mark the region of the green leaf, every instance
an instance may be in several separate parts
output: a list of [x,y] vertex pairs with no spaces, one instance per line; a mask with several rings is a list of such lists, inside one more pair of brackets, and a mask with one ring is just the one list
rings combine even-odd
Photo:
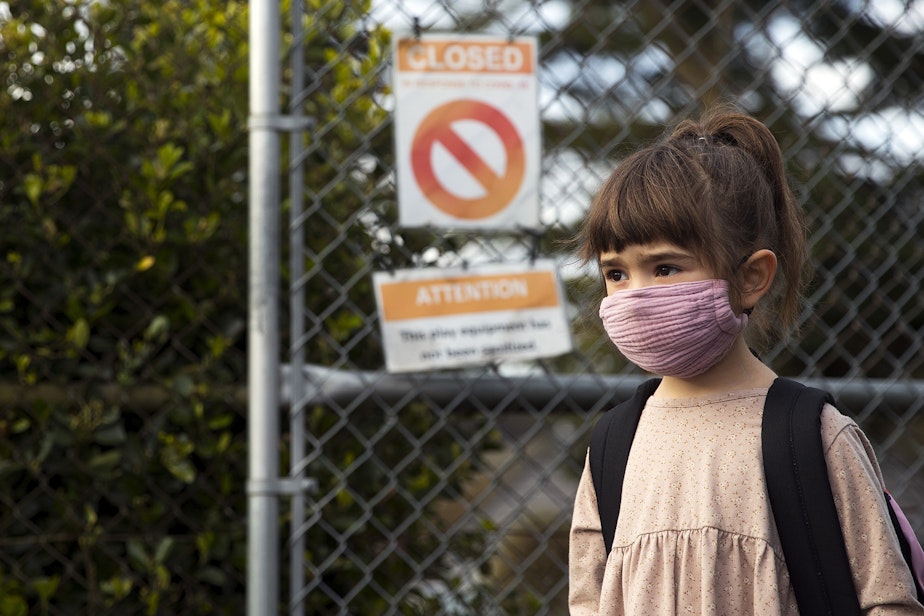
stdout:
[[154,554],[154,562],[160,564],[166,561],[174,545],[174,540],[169,536],[161,539],[156,548]]
[[187,375],[180,375],[172,382],[173,389],[183,397],[189,397],[195,392],[195,381]]
[[222,570],[213,566],[209,566],[196,570],[196,578],[217,587],[224,587],[228,580],[228,575]]
[[125,431],[121,423],[117,423],[108,425],[96,431],[94,435],[94,441],[99,444],[105,446],[114,447],[125,443],[127,436]]
[[168,335],[170,327],[170,319],[166,316],[162,314],[155,316],[151,321],[145,331],[144,336],[146,340],[152,340],[156,341],[162,339]]
[[103,593],[111,596],[115,601],[119,601],[127,597],[131,593],[133,586],[133,582],[131,578],[127,576],[121,576],[115,575],[110,578],[100,583],[100,588]]
[[216,539],[215,533],[211,531],[206,531],[196,535],[196,544],[199,555],[199,564],[206,562],[209,558]]
[[186,435],[161,435],[160,438],[163,444],[160,458],[166,469],[175,477],[185,483],[190,484],[195,480],[196,470],[189,458],[195,447]]
[[27,616],[28,612],[28,604],[22,596],[18,595],[7,595],[0,597],[0,616]]
[[89,468],[97,472],[106,471],[110,471],[118,467],[122,459],[122,451],[118,449],[115,449],[93,456],[88,463]]
[[166,177],[173,173],[173,169],[182,157],[184,152],[183,148],[171,143],[166,143],[157,150],[157,162],[162,173],[162,177]]
[[139,570],[145,571],[150,567],[151,560],[142,544],[136,540],[131,540],[127,542],[127,551],[129,556]]
[[231,425],[235,418],[231,413],[225,413],[210,419],[207,423],[208,428],[212,430],[220,430],[228,427]]
[[43,190],[43,179],[36,174],[30,173],[25,175],[23,182],[23,187],[27,197],[34,206],[37,206],[41,197]]
[[92,126],[101,128],[109,126],[111,122],[111,116],[109,112],[103,111],[98,112],[90,110],[84,113],[85,120]]
[[67,340],[71,342],[76,347],[80,349],[85,349],[90,337],[90,326],[86,319],[80,317],[68,330],[66,336]]
[[57,591],[60,583],[60,576],[52,576],[50,577],[41,577],[33,579],[31,583],[42,604],[47,604]]

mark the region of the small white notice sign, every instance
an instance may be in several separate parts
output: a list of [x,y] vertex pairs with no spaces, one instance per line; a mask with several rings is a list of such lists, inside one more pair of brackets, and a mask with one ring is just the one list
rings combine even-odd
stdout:
[[374,273],[373,277],[384,345],[387,371],[394,372],[430,370],[504,360],[525,360],[560,355],[573,349],[556,267],[552,260],[540,260],[530,265],[494,265],[449,269],[416,269]]

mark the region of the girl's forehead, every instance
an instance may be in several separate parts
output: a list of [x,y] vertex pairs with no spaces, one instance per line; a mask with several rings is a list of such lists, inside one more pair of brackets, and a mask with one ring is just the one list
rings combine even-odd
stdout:
[[599,259],[600,263],[611,261],[648,261],[664,259],[681,259],[699,261],[695,254],[688,249],[667,241],[655,241],[647,243],[626,245],[621,251],[611,250],[600,252]]

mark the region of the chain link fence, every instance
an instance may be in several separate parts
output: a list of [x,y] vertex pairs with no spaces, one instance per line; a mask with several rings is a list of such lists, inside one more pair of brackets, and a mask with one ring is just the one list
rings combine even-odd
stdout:
[[[372,2],[292,2],[277,29],[258,32],[280,43],[280,117],[264,118],[279,135],[282,231],[277,238],[282,295],[280,308],[280,465],[286,475],[265,490],[279,500],[280,555],[275,562],[246,562],[245,541],[246,325],[246,10],[238,3],[170,3],[165,7],[129,2],[72,4],[72,13],[0,3],[5,99],[1,117],[35,118],[22,124],[3,123],[0,146],[0,318],[2,476],[9,487],[0,497],[0,613],[194,614],[242,612],[246,567],[263,569],[280,582],[280,614],[565,614],[567,590],[567,538],[572,501],[591,429],[599,414],[632,391],[643,376],[620,357],[592,317],[598,289],[563,248],[603,179],[619,158],[709,102],[732,100],[765,121],[777,136],[806,209],[816,270],[797,339],[769,350],[765,358],[779,373],[829,388],[873,440],[890,489],[924,535],[924,409],[922,187],[924,6],[897,2],[676,2],[376,0]],[[543,147],[539,229],[488,233],[402,228],[397,223],[390,56],[393,38],[418,31],[537,36]],[[526,262],[539,255],[559,262],[573,321],[574,353],[537,361],[411,374],[386,374],[370,274],[387,269]]]
[[[920,397],[922,307],[919,288],[922,263],[920,169],[915,143],[923,138],[920,62],[924,16],[915,7],[890,12],[871,3],[748,3],[645,2],[475,3],[379,0],[356,22],[357,30],[327,62],[308,69],[321,74],[348,59],[358,39],[374,39],[380,28],[405,36],[427,31],[537,36],[541,42],[539,104],[543,121],[540,254],[559,259],[577,316],[594,296],[557,241],[569,237],[595,190],[620,155],[656,135],[678,118],[699,112],[703,102],[733,100],[767,121],[781,143],[809,215],[816,272],[798,342],[774,348],[765,358],[781,372],[834,389],[845,411],[858,419],[874,441],[891,487],[907,505],[918,528],[924,528],[920,480],[924,439]],[[372,271],[396,267],[437,267],[480,262],[526,262],[535,251],[535,235],[469,233],[403,229],[394,225],[394,157],[375,140],[390,127],[388,118],[367,137],[370,146],[342,161],[343,174],[374,174],[358,209],[335,214],[339,197],[324,185],[304,184],[307,210],[291,219],[291,231],[310,237],[318,224],[332,227],[331,241],[303,249],[309,268],[292,283],[291,292],[307,300],[293,318],[310,325],[290,346],[296,365],[306,358],[304,394],[293,400],[294,414],[324,416],[325,422],[308,422],[305,457],[294,465],[321,481],[310,506],[316,517],[293,531],[309,536],[302,596],[325,596],[328,609],[365,614],[362,585],[380,594],[389,613],[423,600],[437,601],[441,613],[566,613],[567,539],[572,498],[591,426],[600,412],[629,393],[641,376],[618,357],[597,325],[576,317],[574,334],[577,350],[570,356],[524,364],[483,366],[461,371],[405,375],[384,374],[374,306],[362,300]],[[366,574],[344,587],[334,587],[336,561],[364,559],[352,546],[370,537],[364,524],[340,529],[330,522],[344,493],[358,505],[382,551],[357,566]],[[343,128],[348,106],[325,121],[307,109],[321,93],[311,78],[304,90],[293,92],[296,108],[319,121],[304,137],[305,158],[326,151],[325,134]],[[406,551],[404,530],[419,523],[438,528],[437,538],[425,552]],[[368,95],[392,112],[387,63],[368,76]],[[409,570],[404,584],[382,593],[374,575],[394,558]],[[419,463],[437,478],[429,491],[412,492],[397,479]],[[339,247],[365,255],[354,269],[334,276],[324,262]],[[376,521],[383,503],[395,497],[409,502],[408,516],[427,515],[425,520]],[[364,462],[350,464],[329,455],[341,440],[359,439]],[[397,458],[378,451],[393,431],[401,431],[403,448]],[[472,531],[483,531],[478,551],[454,544]],[[348,313],[357,321],[335,340],[335,324]],[[339,546],[323,559],[310,546],[318,543]],[[329,289],[330,304],[310,300],[318,287]],[[372,239],[371,245],[350,244],[356,230]],[[332,349],[326,359],[314,359],[317,345]],[[430,456],[449,448],[455,452],[448,460]],[[415,433],[418,411],[430,417]]]

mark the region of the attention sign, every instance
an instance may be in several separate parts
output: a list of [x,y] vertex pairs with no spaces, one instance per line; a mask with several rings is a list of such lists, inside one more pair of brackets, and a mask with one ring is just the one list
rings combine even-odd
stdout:
[[537,95],[536,40],[530,37],[508,39],[479,36],[428,35],[417,38],[398,38],[394,50],[395,131],[398,177],[399,222],[404,226],[431,226],[455,228],[500,228],[535,227],[538,223],[538,194],[541,148]]
[[551,260],[541,260],[532,265],[497,265],[451,269],[418,269],[374,273],[373,277],[385,350],[387,369],[392,372],[428,370],[504,360],[522,360],[559,355],[571,350],[572,344],[555,265]]

